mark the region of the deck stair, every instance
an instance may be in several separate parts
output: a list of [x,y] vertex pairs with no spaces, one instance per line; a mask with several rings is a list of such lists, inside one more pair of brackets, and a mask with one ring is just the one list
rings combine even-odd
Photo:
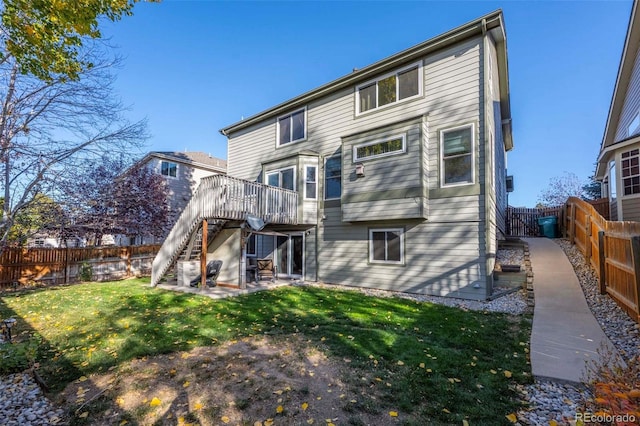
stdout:
[[297,224],[298,196],[297,192],[222,175],[216,175],[202,179],[199,186],[163,243],[153,262],[151,283],[154,287],[179,258],[192,259],[200,255],[202,238],[201,232],[203,219],[209,221],[212,225],[209,230],[210,241],[222,230],[228,221],[244,221],[248,215],[262,218],[266,223]]

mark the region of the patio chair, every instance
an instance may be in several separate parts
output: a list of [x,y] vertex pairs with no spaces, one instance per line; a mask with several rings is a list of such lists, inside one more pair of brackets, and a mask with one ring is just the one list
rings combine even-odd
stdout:
[[[220,260],[216,260],[208,263],[206,269],[206,283],[208,287],[213,287],[217,286],[217,279],[222,267],[223,262]],[[200,274],[190,282],[190,287],[198,287],[201,281],[201,274]]]
[[247,260],[246,271],[249,278],[248,279],[249,282],[258,282],[258,270],[257,259],[254,257],[247,257]]
[[277,278],[277,269],[274,264],[273,259],[257,259],[257,270],[258,280],[265,278],[270,279],[273,283]]

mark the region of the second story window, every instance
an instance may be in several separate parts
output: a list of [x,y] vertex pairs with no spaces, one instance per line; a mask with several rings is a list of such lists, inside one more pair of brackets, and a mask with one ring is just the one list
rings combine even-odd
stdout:
[[340,199],[341,195],[341,156],[326,158],[325,167],[325,200],[334,199]]
[[421,74],[422,66],[418,63],[402,69],[394,73],[386,75],[374,81],[368,82],[358,87],[356,91],[356,113],[358,114],[373,110],[420,95],[422,85]]
[[305,166],[305,190],[304,199],[311,199],[315,200],[317,197],[317,166]]
[[624,191],[624,195],[640,194],[640,150],[636,149],[621,153],[622,159],[621,164],[622,180]]
[[403,134],[382,140],[357,145],[353,147],[354,155],[353,153],[354,162],[364,160],[377,158],[406,152],[405,136]]
[[473,141],[474,125],[467,125],[460,127],[441,131],[441,160],[440,164],[441,170],[441,186],[452,186],[470,184],[474,183],[474,143]]
[[166,161],[162,161],[161,164],[161,174],[164,176],[175,178],[177,177],[177,164],[172,162]]
[[300,141],[306,139],[306,109],[302,109],[291,114],[279,117],[277,121],[277,134],[278,146],[280,146],[294,142]]

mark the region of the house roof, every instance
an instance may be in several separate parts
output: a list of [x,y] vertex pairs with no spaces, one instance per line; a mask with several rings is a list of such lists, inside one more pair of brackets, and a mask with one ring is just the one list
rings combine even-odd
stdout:
[[208,170],[219,173],[226,173],[227,167],[227,161],[210,155],[203,152],[187,152],[154,151],[146,155],[141,161],[143,163],[148,161],[153,157],[185,164],[202,169]]
[[504,134],[506,149],[510,150],[513,146],[511,131],[511,118],[506,43],[506,39],[502,11],[497,10],[475,20],[416,45],[361,69],[355,70],[351,73],[252,116],[221,129],[220,133],[226,136],[264,120],[276,117],[290,110],[307,104],[340,89],[353,86],[398,67],[411,62],[432,52],[439,50],[475,36],[491,33],[498,45],[497,49],[500,90],[501,112],[505,129]]
[[615,136],[627,93],[628,88],[632,75],[636,54],[640,46],[640,16],[638,13],[638,1],[634,0],[629,21],[628,28],[622,53],[609,111],[599,155],[596,171],[596,177],[603,178],[605,173],[605,167],[606,163],[614,145],[625,142],[625,140],[619,141],[615,141]]

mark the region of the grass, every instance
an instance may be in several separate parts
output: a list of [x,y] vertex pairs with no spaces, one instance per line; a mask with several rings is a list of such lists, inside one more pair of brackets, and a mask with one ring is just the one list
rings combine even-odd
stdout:
[[[55,393],[79,377],[101,372],[135,358],[213,345],[244,337],[267,335],[284,337],[295,334],[322,348],[331,356],[341,360],[348,359],[349,374],[342,379],[355,389],[360,389],[362,397],[352,410],[382,414],[395,410],[410,414],[417,424],[461,424],[464,418],[472,424],[509,424],[505,416],[521,408],[514,388],[516,384],[531,382],[528,347],[531,323],[530,318],[483,312],[474,312],[402,299],[369,297],[358,292],[331,290],[309,287],[290,287],[222,300],[149,288],[147,279],[106,283],[93,283],[6,295],[0,298],[0,318],[15,316],[22,343],[0,348],[0,352],[12,350],[13,361],[0,368],[19,369],[34,361],[39,362],[39,371]],[[367,391],[375,382],[384,383],[375,401],[366,397]],[[37,350],[21,350],[32,348],[38,342]]]

